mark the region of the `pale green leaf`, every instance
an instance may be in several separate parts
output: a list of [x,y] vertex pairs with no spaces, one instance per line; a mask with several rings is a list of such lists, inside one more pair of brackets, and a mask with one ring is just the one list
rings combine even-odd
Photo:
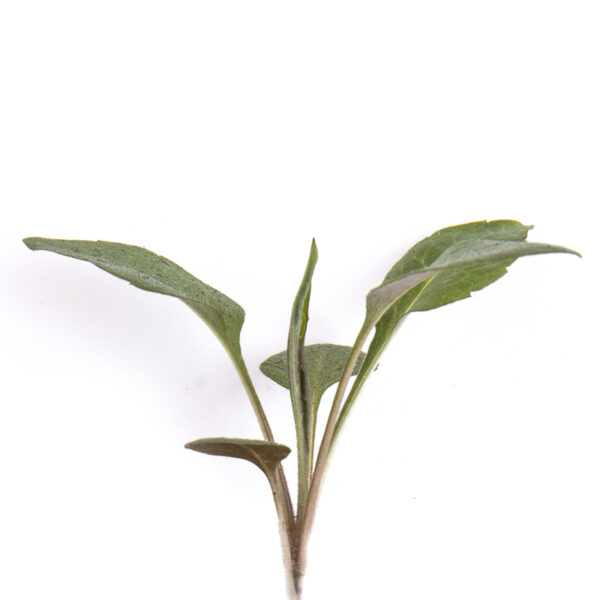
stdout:
[[312,458],[311,435],[313,428],[312,412],[310,402],[308,371],[305,364],[304,347],[304,342],[308,319],[308,309],[310,297],[312,278],[318,257],[317,246],[313,238],[311,246],[308,262],[293,305],[288,338],[288,367],[289,385],[297,438],[299,486],[298,491],[298,512],[302,513],[308,492]]

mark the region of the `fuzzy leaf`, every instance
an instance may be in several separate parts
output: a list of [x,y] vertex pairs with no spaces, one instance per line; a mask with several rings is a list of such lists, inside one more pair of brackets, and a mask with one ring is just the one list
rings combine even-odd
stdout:
[[470,296],[473,291],[480,290],[503,276],[507,271],[507,267],[519,257],[537,254],[562,252],[577,254],[573,251],[559,246],[525,242],[529,228],[515,221],[483,221],[443,229],[415,245],[393,266],[380,287],[372,291],[369,295],[382,294],[387,287],[397,285],[401,280],[425,273],[434,273],[434,277],[425,280],[388,309],[377,325],[376,333],[372,343],[375,349],[385,344],[388,337],[393,334],[401,318],[410,312],[429,310]]
[[31,250],[46,250],[74,258],[87,261],[141,289],[172,296],[181,300],[196,312],[210,327],[238,363],[242,362],[240,346],[240,333],[245,317],[244,310],[235,302],[217,290],[199,280],[173,262],[165,258],[140,247],[118,243],[98,241],[60,240],[33,237],[22,240]]
[[186,448],[207,454],[238,458],[250,461],[259,467],[269,478],[273,476],[280,462],[289,455],[291,451],[288,447],[277,443],[261,440],[253,440],[230,438],[204,438],[185,444]]
[[[344,419],[368,375],[376,365],[382,352],[405,316],[412,312],[429,310],[470,296],[473,291],[480,290],[503,276],[514,261],[521,256],[549,253],[578,253],[563,247],[525,241],[530,228],[516,221],[499,220],[475,222],[443,229],[413,246],[390,270],[379,287],[371,291],[367,297],[367,322],[376,322],[376,330],[362,367],[355,381],[340,415],[340,422]],[[409,289],[383,310],[387,296],[391,296],[395,286],[402,286],[404,281],[412,281],[421,275],[422,281]]]
[[[309,376],[311,397],[313,401],[314,410],[317,410],[321,398],[325,391],[340,380],[344,366],[352,349],[347,346],[328,344],[314,344],[305,347],[305,357]],[[285,388],[289,389],[289,381],[287,365],[287,352],[283,351],[265,360],[260,366],[260,370],[268,377]],[[366,354],[362,352],[352,374],[357,375]]]

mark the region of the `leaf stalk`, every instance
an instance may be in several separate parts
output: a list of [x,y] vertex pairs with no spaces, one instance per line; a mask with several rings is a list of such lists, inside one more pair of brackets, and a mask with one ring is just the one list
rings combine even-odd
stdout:
[[305,513],[302,519],[297,520],[298,538],[298,562],[302,567],[301,571],[304,572],[306,561],[308,541],[311,533],[321,489],[331,451],[333,435],[338,415],[342,405],[343,399],[355,366],[360,356],[362,348],[372,327],[365,321],[357,337],[354,345],[346,363],[336,391],[321,443],[310,486]]

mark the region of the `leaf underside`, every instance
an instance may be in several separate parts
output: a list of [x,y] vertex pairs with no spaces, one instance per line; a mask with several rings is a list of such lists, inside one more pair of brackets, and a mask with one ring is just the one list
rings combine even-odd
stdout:
[[278,443],[261,440],[252,440],[232,438],[203,438],[186,444],[185,447],[206,454],[237,458],[246,460],[256,465],[270,478],[274,475],[276,469],[281,461],[288,456],[291,451],[289,447]]

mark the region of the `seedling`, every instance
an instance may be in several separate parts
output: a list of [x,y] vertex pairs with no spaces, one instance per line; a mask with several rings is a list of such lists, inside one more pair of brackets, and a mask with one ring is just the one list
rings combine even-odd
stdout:
[[[293,306],[286,350],[267,359],[259,367],[265,375],[290,391],[297,440],[298,492],[296,503],[292,503],[282,462],[292,450],[276,441],[243,358],[240,343],[240,333],[245,317],[244,310],[230,298],[199,280],[171,261],[142,248],[118,243],[27,238],[23,241],[31,250],[46,250],[90,262],[139,288],[175,297],[184,302],[207,324],[223,345],[238,372],[258,420],[264,439],[205,438],[187,443],[185,447],[203,453],[246,459],[263,471],[271,488],[279,521],[290,600],[300,600],[307,559],[307,546],[329,458],[348,415],[368,377],[377,365],[386,346],[406,316],[412,312],[425,311],[466,298],[500,278],[517,258],[528,255],[551,253],[578,253],[562,247],[526,241],[529,228],[516,221],[499,220],[469,223],[440,230],[412,247],[390,270],[381,284],[367,294],[365,319],[352,347],[329,344],[305,345],[311,282],[317,259],[317,245],[312,241],[308,263]],[[316,422],[321,398],[326,389],[336,383],[337,387],[320,444],[316,446]],[[365,353],[362,349],[373,329],[374,335]]]

